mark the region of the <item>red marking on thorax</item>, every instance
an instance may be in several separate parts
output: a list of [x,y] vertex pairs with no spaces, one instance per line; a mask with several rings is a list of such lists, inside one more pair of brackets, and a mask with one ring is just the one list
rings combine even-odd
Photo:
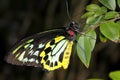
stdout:
[[75,34],[73,30],[69,30],[69,34],[70,36],[74,36],[74,34]]

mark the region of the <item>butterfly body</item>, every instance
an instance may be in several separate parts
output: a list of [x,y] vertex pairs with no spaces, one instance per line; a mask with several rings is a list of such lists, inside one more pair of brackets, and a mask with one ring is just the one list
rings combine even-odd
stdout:
[[6,59],[8,63],[14,64],[17,65],[25,65],[30,66],[41,67],[46,70],[51,71],[59,68],[62,67],[65,69],[68,67],[72,50],[73,41],[75,40],[77,32],[79,31],[79,28],[77,27],[75,22],[71,22],[69,26],[63,29],[58,29],[47,31],[40,33],[34,35],[24,39],[19,42],[10,50],[8,55]]

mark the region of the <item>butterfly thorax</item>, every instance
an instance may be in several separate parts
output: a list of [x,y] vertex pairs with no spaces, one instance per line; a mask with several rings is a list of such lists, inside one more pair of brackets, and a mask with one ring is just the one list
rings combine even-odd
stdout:
[[68,39],[74,41],[76,37],[76,35],[79,31],[78,25],[73,21],[66,27],[66,31],[69,36],[68,38],[70,38]]

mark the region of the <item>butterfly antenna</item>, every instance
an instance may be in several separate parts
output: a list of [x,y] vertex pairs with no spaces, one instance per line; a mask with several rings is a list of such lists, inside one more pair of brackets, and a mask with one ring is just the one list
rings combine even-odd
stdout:
[[68,5],[68,2],[69,1],[65,0],[67,13],[69,20],[72,21],[71,17],[70,16]]

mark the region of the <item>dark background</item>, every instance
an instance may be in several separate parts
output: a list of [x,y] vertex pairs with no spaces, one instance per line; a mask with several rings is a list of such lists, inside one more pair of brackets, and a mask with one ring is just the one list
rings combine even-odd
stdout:
[[[57,28],[61,28],[68,24],[69,23],[69,19],[67,15],[66,9],[65,0],[0,0],[0,80],[85,80],[89,78],[101,78],[106,80],[110,80],[108,77],[108,73],[115,70],[119,70],[120,68],[120,45],[109,41],[106,43],[101,43],[98,39],[94,50],[92,54],[92,58],[90,66],[88,69],[83,65],[76,54],[72,54],[71,59],[71,61],[68,69],[67,70],[59,69],[55,71],[51,72],[46,72],[44,71],[40,68],[29,67],[23,66],[17,66],[6,63],[4,60],[5,55],[6,55],[11,47],[18,41],[23,38],[36,33],[48,30]],[[72,19],[81,24],[81,27],[84,27],[85,21],[79,17],[85,12],[85,6],[91,3],[95,3],[98,4],[98,0],[68,0],[70,15]]]

